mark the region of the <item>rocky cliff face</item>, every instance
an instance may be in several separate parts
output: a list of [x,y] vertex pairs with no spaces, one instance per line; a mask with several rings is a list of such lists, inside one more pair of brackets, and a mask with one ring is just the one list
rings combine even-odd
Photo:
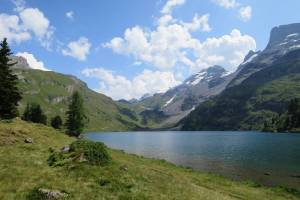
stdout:
[[182,84],[175,88],[168,91],[164,95],[166,100],[162,108],[163,111],[168,115],[176,115],[184,112],[193,110],[198,104],[206,100],[212,96],[216,95],[223,91],[228,83],[232,79],[228,72],[220,66],[212,66],[212,67],[205,69],[194,75],[190,77]]
[[9,62],[16,64],[11,68],[18,69],[30,69],[30,67],[26,59],[22,57],[16,56],[12,56],[10,57],[11,61]]
[[295,50],[300,49],[300,23],[296,23],[294,24],[284,25],[273,28],[271,32],[269,42],[267,46],[263,51],[255,52],[251,51],[246,57],[243,63],[239,67],[236,73],[236,77],[234,79],[229,85],[230,86],[238,85],[254,73],[259,71],[272,65],[276,61],[288,53]]

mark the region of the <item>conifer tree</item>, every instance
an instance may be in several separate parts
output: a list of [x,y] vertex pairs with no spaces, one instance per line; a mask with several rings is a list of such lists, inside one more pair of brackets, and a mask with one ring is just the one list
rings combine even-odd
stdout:
[[18,82],[18,79],[16,75],[15,76],[10,68],[10,67],[16,63],[10,63],[10,58],[8,57],[12,55],[12,53],[7,43],[7,39],[4,39],[0,44],[0,119],[11,119],[17,116],[18,116],[18,103],[21,99],[22,98],[17,86]]
[[66,122],[67,134],[77,137],[82,133],[86,123],[87,117],[86,119],[83,103],[83,99],[79,92],[74,92],[74,93],[72,96],[68,111],[67,112],[67,120]]
[[27,104],[26,108],[25,109],[24,113],[22,117],[23,120],[28,121],[35,123],[39,123],[47,125],[47,117],[44,113],[40,105],[38,104],[33,103],[31,104]]

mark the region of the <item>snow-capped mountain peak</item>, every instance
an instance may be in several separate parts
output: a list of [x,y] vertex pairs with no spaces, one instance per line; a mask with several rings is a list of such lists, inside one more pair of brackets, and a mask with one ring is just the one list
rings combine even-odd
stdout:
[[202,82],[208,82],[214,79],[226,76],[228,73],[223,67],[215,65],[215,66],[210,67],[206,69],[202,70],[196,74],[188,78],[184,83],[184,84],[188,85],[192,85],[194,86]]

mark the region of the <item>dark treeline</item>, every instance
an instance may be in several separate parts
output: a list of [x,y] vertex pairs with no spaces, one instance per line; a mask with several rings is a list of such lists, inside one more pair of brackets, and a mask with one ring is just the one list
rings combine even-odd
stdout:
[[294,132],[300,130],[300,100],[296,98],[290,101],[287,111],[285,113],[278,115],[275,116],[270,119],[265,121],[263,131],[278,132]]

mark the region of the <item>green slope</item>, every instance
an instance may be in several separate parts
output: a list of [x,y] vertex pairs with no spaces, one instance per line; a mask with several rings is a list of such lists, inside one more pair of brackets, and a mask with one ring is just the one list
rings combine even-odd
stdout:
[[239,85],[228,88],[219,96],[202,104],[185,119],[184,118],[182,130],[261,130],[265,121],[278,113],[286,112],[289,101],[293,98],[300,97],[300,50],[289,53],[278,60],[273,65],[253,74]]
[[[180,168],[166,162],[126,154],[120,151],[113,150],[109,150],[109,153],[112,157],[112,163],[104,167],[94,166],[84,163],[79,163],[72,166],[52,167],[48,165],[47,160],[50,155],[50,148],[58,149],[69,144],[75,140],[51,128],[42,125],[27,123],[19,120],[15,120],[10,123],[0,121],[0,199],[6,200],[15,199],[21,200],[25,199],[29,200],[28,196],[36,188],[42,188],[62,191],[69,194],[70,199],[74,200],[85,199],[95,200],[100,199],[134,199],[138,200],[147,199],[154,199],[158,200],[162,199],[195,200],[201,199],[206,200],[214,200],[218,199],[222,200],[241,199],[249,200],[254,199],[270,199],[274,200],[289,199],[300,199],[298,191],[281,188],[265,188],[253,183],[234,182],[216,175],[196,172],[189,169]],[[34,144],[26,144],[23,140],[27,138],[33,138]]]
[[48,72],[36,70],[25,70],[17,69],[16,72],[18,74],[20,81],[20,89],[23,94],[23,100],[21,101],[20,108],[21,113],[22,113],[27,103],[32,102],[39,103],[47,114],[48,119],[56,115],[60,115],[64,119],[69,99],[73,92],[77,90],[83,95],[87,114],[89,121],[87,128],[90,131],[109,131],[132,130],[139,128],[138,117],[135,112],[116,103],[112,99],[91,90],[87,87],[85,83],[74,77],[52,72]]

